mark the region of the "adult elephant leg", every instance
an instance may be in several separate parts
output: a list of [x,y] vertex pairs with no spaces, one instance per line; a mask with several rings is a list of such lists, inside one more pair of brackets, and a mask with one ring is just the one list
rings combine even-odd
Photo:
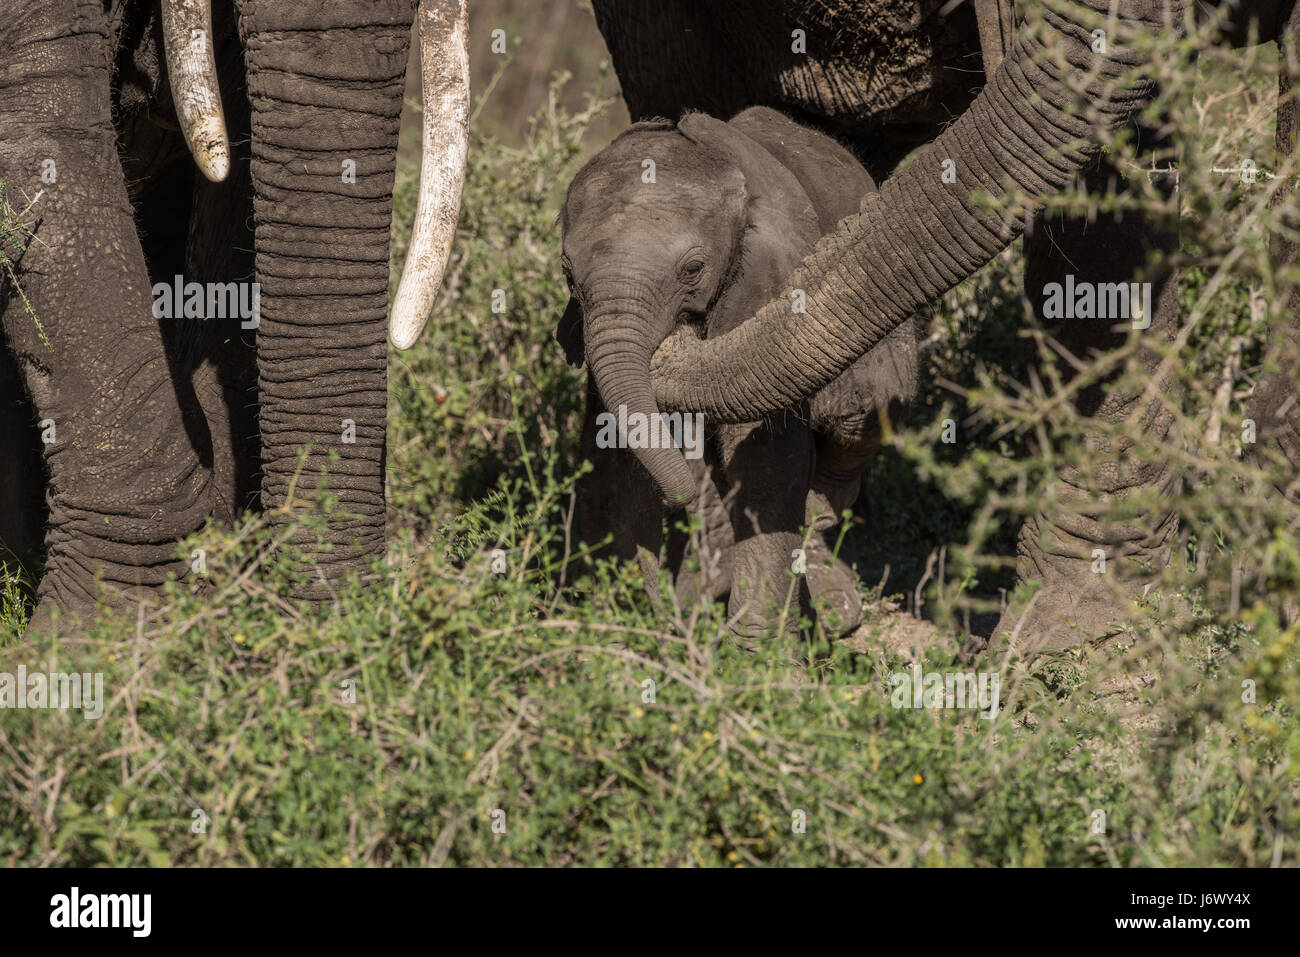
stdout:
[[[1281,454],[1289,465],[1288,484],[1300,476],[1300,396],[1297,392],[1297,363],[1300,359],[1300,285],[1291,287],[1286,309],[1288,320],[1270,331],[1268,363],[1272,368],[1257,385],[1247,405],[1246,414],[1256,425],[1259,450]],[[1276,134],[1276,167],[1281,170],[1295,157],[1300,131],[1300,4],[1290,12],[1278,36],[1279,54],[1279,89]],[[1297,260],[1297,244],[1288,238],[1293,232],[1274,232],[1270,250],[1276,268],[1293,267]],[[1293,170],[1290,183],[1276,191],[1274,203],[1280,206],[1292,205],[1300,177]]]
[[[1062,467],[1052,484],[1047,504],[1023,522],[1017,545],[1017,582],[1042,585],[1030,608],[1019,600],[1006,609],[993,638],[1018,631],[1021,649],[1057,649],[1120,630],[1130,616],[1121,596],[1133,597],[1167,565],[1176,541],[1176,514],[1163,508],[1130,517],[1124,514],[1124,499],[1151,489],[1171,490],[1178,476],[1166,461],[1144,461],[1134,455],[1129,438],[1115,438],[1118,423],[1134,420],[1147,438],[1159,440],[1169,433],[1175,419],[1168,402],[1175,385],[1171,375],[1150,399],[1111,380],[1082,390],[1072,405],[1086,421],[1080,464]],[[1100,214],[1091,224],[1084,217],[1040,218],[1026,241],[1026,294],[1052,337],[1074,356],[1084,360],[1125,343],[1130,323],[1122,318],[1078,318],[1049,321],[1043,317],[1046,286],[1073,278],[1074,286],[1130,283],[1146,277],[1136,274],[1154,253],[1167,258],[1178,251],[1177,229],[1163,228],[1142,215],[1125,212],[1122,218]],[[1172,341],[1178,330],[1177,274],[1166,267],[1152,281],[1150,327],[1138,333],[1142,341]],[[1113,167],[1103,164],[1085,175],[1089,194],[1115,191],[1120,179]],[[1157,349],[1141,350],[1141,367],[1152,376],[1161,362]],[[1066,361],[1055,362],[1057,374],[1068,384],[1075,372]]]
[[8,294],[2,322],[42,425],[44,457],[49,472],[47,557],[33,629],[47,628],[54,610],[86,612],[94,606],[97,578],[106,586],[110,603],[124,605],[186,567],[176,556],[176,540],[202,526],[211,506],[210,480],[184,428],[158,321],[153,318],[150,286],[116,147],[110,107],[109,40],[102,4],[93,0],[12,3],[0,27],[0,179],[25,228],[25,251],[15,256],[21,294]]
[[[241,0],[240,33],[244,43],[251,116],[256,268],[261,298],[257,353],[263,473],[260,498],[271,528],[281,530],[308,559],[291,588],[296,598],[326,599],[345,578],[385,552],[384,480],[389,233],[399,120],[414,0],[308,3],[291,0]],[[337,500],[328,513],[322,541],[283,506],[315,502],[318,485]]]

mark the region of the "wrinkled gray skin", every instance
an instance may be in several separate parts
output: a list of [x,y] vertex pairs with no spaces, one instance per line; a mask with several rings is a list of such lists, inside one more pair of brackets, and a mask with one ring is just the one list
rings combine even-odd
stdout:
[[[582,450],[594,467],[578,489],[580,535],[593,544],[612,534],[614,555],[657,559],[663,539],[663,502],[673,506],[697,497],[703,527],[698,575],[682,568],[684,542],[669,543],[671,570],[681,592],[728,595],[734,630],[748,637],[771,631],[785,609],[790,628],[810,596],[834,611],[843,630],[855,627],[861,614],[854,574],[842,561],[832,562],[823,534],[858,497],[863,469],[881,442],[882,416],[896,425],[905,417],[916,388],[916,344],[913,323],[903,323],[882,344],[798,408],[757,421],[708,427],[706,456],[689,462],[677,448],[624,450],[596,447],[597,414],[625,407],[629,414],[656,415],[648,372],[650,356],[669,334],[715,337],[733,329],[776,295],[814,243],[857,207],[874,184],[862,166],[839,144],[767,108],[753,108],[725,123],[703,114],[637,125],[592,159],[572,181],[563,211],[564,263],[573,296],[556,332],[572,363],[588,362],[592,385]],[[795,552],[804,545],[803,527],[815,520],[816,533],[806,555],[807,581],[790,574]],[[654,182],[645,182],[646,161],[654,163]]]
[[[398,128],[415,0],[300,3],[295,0],[252,0],[215,4],[213,30],[232,155],[230,178],[215,185],[198,176],[177,128],[164,68],[157,3],[147,0],[11,0],[0,18],[0,173],[19,212],[42,193],[23,218],[34,234],[18,264],[19,280],[53,347],[47,347],[14,291],[5,286],[0,374],[0,545],[30,569],[45,554],[33,629],[46,627],[53,611],[84,612],[93,607],[98,578],[118,606],[190,567],[174,556],[179,538],[259,502],[273,527],[288,523],[279,511],[301,463],[300,498],[311,498],[320,468],[336,452],[326,488],[340,499],[324,535],[333,550],[318,554],[296,588],[297,597],[319,598],[383,551],[388,247]],[[261,324],[255,335],[236,320],[154,320],[151,285],[179,273],[197,282],[260,281]],[[340,157],[356,159],[356,184],[341,183]],[[37,422],[56,422],[56,443],[41,444]],[[356,443],[341,442],[344,418],[356,421]],[[40,181],[46,158],[57,163],[57,182]],[[299,531],[294,542],[308,547],[315,538]],[[314,449],[300,464],[299,451],[310,442]]]
[[[1080,282],[1129,282],[1144,260],[1135,250],[1176,251],[1177,233],[1138,220],[1048,221],[1031,206],[989,211],[980,198],[1017,191],[1039,198],[1085,177],[1090,193],[1122,190],[1122,179],[1103,163],[1084,108],[1090,105],[1107,125],[1126,124],[1158,94],[1152,82],[1106,83],[1144,65],[1133,35],[1180,28],[1185,10],[1182,0],[1060,0],[1016,5],[1017,25],[1004,59],[980,49],[973,4],[960,4],[941,17],[942,0],[723,0],[704,6],[685,0],[594,0],[594,8],[634,121],[698,110],[727,118],[752,105],[768,105],[839,138],[861,156],[883,185],[805,260],[789,282],[808,291],[808,315],[794,316],[779,298],[727,334],[702,341],[672,336],[652,358],[653,399],[661,409],[702,411],[716,421],[749,422],[806,401],[878,345],[901,323],[987,262],[1026,229],[1027,296],[1041,309],[1043,285],[1071,271]],[[1103,547],[1117,569],[1160,569],[1167,564],[1175,538],[1175,517],[1170,511],[1122,525],[1099,522],[1095,503],[1174,480],[1171,466],[1132,464],[1121,449],[1104,447],[1099,428],[1092,449],[1099,485],[1069,471],[1059,476],[1062,504],[1029,517],[1019,534],[1018,580],[1044,586],[1029,610],[1012,606],[994,632],[1001,637],[1021,626],[1022,646],[1063,647],[1121,628],[1125,613],[1090,567],[1093,548]],[[1292,89],[1298,27],[1288,2],[1246,0],[1236,11],[1223,42],[1240,46],[1250,35],[1282,42],[1282,93]],[[1275,423],[1268,440],[1300,450],[1300,414],[1293,377],[1283,374],[1263,384],[1257,420]],[[1127,418],[1141,398],[1107,385],[1073,398],[1079,410],[1099,423]],[[1154,275],[1152,335],[1169,339],[1178,329],[1175,273]],[[1120,341],[1105,321],[1055,329],[1077,355],[1106,350]],[[1286,101],[1279,127],[1279,162],[1294,151],[1293,103]],[[1154,404],[1137,412],[1144,427],[1156,434],[1169,427],[1168,414]],[[949,158],[955,162],[956,183],[940,184],[939,171]],[[1094,28],[1107,29],[1106,53],[1091,50]],[[790,49],[795,29],[806,34],[806,53]],[[889,175],[898,158],[922,142],[903,169]],[[1145,584],[1140,573],[1127,580],[1133,595]],[[1049,45],[1066,58],[1044,54]]]

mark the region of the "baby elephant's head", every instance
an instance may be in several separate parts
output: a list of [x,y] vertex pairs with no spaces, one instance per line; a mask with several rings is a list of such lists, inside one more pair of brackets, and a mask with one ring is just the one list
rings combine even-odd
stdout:
[[[815,215],[797,180],[766,149],[732,125],[702,114],[689,114],[678,125],[660,121],[636,124],[591,160],[573,179],[562,212],[563,264],[572,297],[555,333],[571,363],[586,362],[607,411],[647,417],[657,416],[650,376],[650,358],[666,337],[676,332],[702,335],[718,302],[736,291],[742,276],[775,269],[789,271],[816,238]],[[692,501],[696,484],[680,450],[660,447],[632,449],[658,484],[666,503],[673,507]]]

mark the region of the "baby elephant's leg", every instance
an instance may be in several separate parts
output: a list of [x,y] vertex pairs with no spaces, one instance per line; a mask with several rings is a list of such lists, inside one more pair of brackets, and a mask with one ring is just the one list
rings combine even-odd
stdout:
[[808,552],[808,584],[816,609],[827,616],[827,629],[846,633],[860,625],[862,610],[858,576],[845,560],[834,555],[832,546],[843,511],[853,508],[859,496],[865,468],[883,443],[887,424],[895,429],[906,421],[917,387],[917,365],[916,330],[911,319],[890,333],[882,343],[814,397],[811,403],[811,424],[816,437],[816,461],[807,503],[807,521],[814,533]]
[[813,607],[827,632],[836,635],[844,635],[854,630],[861,624],[863,607],[859,589],[859,578],[852,566],[842,557],[836,554],[833,544],[838,540],[839,517],[845,508],[851,508],[857,497],[861,476],[853,484],[853,497],[827,493],[816,486],[810,488],[807,498],[806,521],[812,533],[805,549],[807,585]]
[[861,416],[859,427],[850,428],[847,423],[858,419],[842,419],[837,423],[845,428],[828,430],[816,437],[816,462],[807,501],[806,520],[813,532],[807,551],[808,584],[814,607],[827,631],[843,635],[857,628],[863,617],[858,575],[845,559],[836,554],[832,544],[837,541],[843,512],[853,509],[860,494],[863,472],[880,445],[880,431],[873,411]]
[[[879,419],[873,408],[859,406],[848,409],[838,408],[834,416],[822,415],[820,422],[822,428],[816,437],[816,460],[807,500],[806,521],[813,532],[807,550],[807,579],[812,602],[826,631],[841,635],[853,631],[861,623],[862,605],[857,574],[845,559],[836,555],[832,543],[836,542],[843,513],[853,508],[860,494],[863,472],[882,442]],[[814,415],[821,411],[819,404],[825,405],[824,397],[814,401]]]
[[688,461],[701,494],[696,504],[696,522],[689,534],[680,530],[682,512],[673,517],[667,544],[668,567],[673,574],[678,597],[682,607],[689,607],[701,600],[716,601],[731,589],[731,552],[735,536],[716,482],[721,468],[711,447],[703,458]]
[[779,629],[796,634],[801,611],[807,606],[807,590],[802,575],[794,573],[799,556],[812,453],[812,436],[800,414],[792,412],[757,423],[723,427],[717,432],[723,466],[724,499],[735,535],[732,557],[732,584],[728,609],[734,633],[752,638]]
[[659,595],[658,561],[663,540],[663,507],[655,484],[627,449],[599,447],[597,417],[606,410],[594,385],[589,384],[586,411],[580,443],[581,458],[591,463],[592,469],[578,481],[576,492],[575,523],[579,541],[596,547],[593,559],[614,558],[638,562],[650,600],[658,607]]

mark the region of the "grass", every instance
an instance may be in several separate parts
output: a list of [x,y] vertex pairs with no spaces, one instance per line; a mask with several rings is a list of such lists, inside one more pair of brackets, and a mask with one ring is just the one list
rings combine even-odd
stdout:
[[[476,131],[460,231],[446,285],[421,346],[391,358],[388,561],[321,609],[288,604],[281,553],[256,515],[184,544],[207,555],[205,594],[174,583],[163,603],[135,621],[98,620],[74,640],[17,642],[29,609],[13,581],[0,588],[0,667],[103,672],[109,701],[99,721],[71,712],[0,709],[0,862],[13,865],[806,865],[1295,866],[1300,743],[1297,634],[1281,615],[1300,578],[1285,507],[1245,510],[1235,525],[1209,497],[1243,477],[1239,455],[1196,461],[1195,484],[1165,504],[1186,516],[1187,545],[1148,600],[1145,621],[1123,644],[977,663],[1002,675],[1000,710],[991,720],[967,710],[893,708],[890,679],[913,663],[886,639],[901,603],[920,593],[941,628],[920,661],[927,671],[951,672],[962,613],[998,600],[1019,516],[1042,492],[1037,430],[1076,435],[1078,422],[1023,389],[1027,354],[1044,341],[1025,316],[1014,247],[936,305],[929,319],[923,398],[912,426],[873,464],[867,498],[849,532],[867,559],[867,623],[853,642],[836,641],[807,623],[800,638],[773,638],[748,651],[728,637],[723,609],[708,603],[654,612],[634,569],[589,563],[569,533],[584,380],[549,338],[567,297],[558,262],[558,199],[591,143],[600,100],[571,113],[555,87],[517,146]],[[1259,251],[1269,223],[1241,235],[1242,196],[1187,177],[1188,241],[1204,255],[1181,279],[1192,306],[1214,285],[1213,307],[1186,354],[1185,416],[1203,425],[1231,337],[1258,334],[1250,319],[1251,289],[1282,281]],[[1225,71],[1209,87],[1221,112],[1235,95],[1248,115],[1214,122],[1260,140],[1260,83],[1241,93]],[[1267,567],[1268,577],[1230,603],[1223,587],[1228,564],[1245,552]],[[416,171],[405,167],[397,183],[394,237],[407,236]],[[966,440],[955,448],[936,439],[946,418],[960,422]],[[1243,385],[1264,362],[1250,346],[1240,352]],[[1180,596],[1190,617],[1170,618],[1159,598]],[[949,548],[948,571],[924,580],[938,549]],[[291,502],[298,521],[322,521]]]
[[[109,621],[64,647],[42,642],[23,649],[22,660],[103,672],[110,702],[98,722],[67,712],[7,711],[0,722],[0,751],[8,769],[0,786],[0,859],[10,864],[223,865],[583,864],[730,865],[890,864],[1144,865],[1294,863],[1294,850],[1280,836],[1294,822],[1290,794],[1297,765],[1294,662],[1296,633],[1261,620],[1251,632],[1189,639],[1160,661],[1092,652],[1008,665],[1000,713],[989,721],[972,712],[894,709],[887,680],[906,663],[886,652],[855,653],[844,643],[774,640],[751,654],[734,646],[716,607],[687,608],[669,630],[650,610],[634,575],[604,571],[578,597],[559,580],[568,484],[504,485],[492,511],[508,571],[493,575],[485,547],[458,558],[471,519],[398,543],[383,593],[355,588],[322,615],[271,612],[277,581],[244,576],[247,551],[267,542],[255,526],[241,543],[220,532],[205,540],[213,597],[201,600],[177,589],[160,618],[132,626]],[[1139,671],[1159,674],[1126,696],[1108,690],[1107,681]],[[1155,742],[1126,716],[1134,709],[1167,732]],[[951,657],[937,648],[924,659],[927,670],[951,671]],[[1256,681],[1257,705],[1241,703],[1241,676]],[[1105,813],[1105,833],[1093,833],[1097,810]]]

